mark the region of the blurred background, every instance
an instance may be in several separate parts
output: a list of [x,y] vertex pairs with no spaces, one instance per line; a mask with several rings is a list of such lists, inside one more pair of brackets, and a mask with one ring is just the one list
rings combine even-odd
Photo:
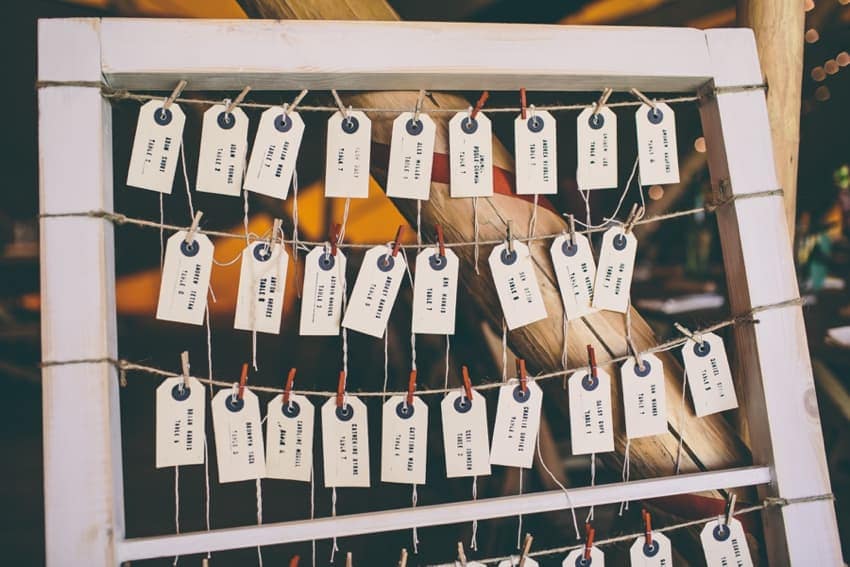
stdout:
[[[34,0],[11,5],[2,25],[11,103],[6,106],[2,156],[6,190],[0,209],[0,383],[6,386],[7,400],[0,415],[0,434],[7,453],[0,466],[2,563],[36,566],[44,562],[40,374],[37,115],[36,98],[36,19],[46,17],[137,17],[242,18],[266,15],[277,6],[310,3],[221,0]],[[850,247],[846,236],[850,223],[850,0],[801,0],[805,14],[802,86],[801,119],[795,247],[825,438],[845,551],[850,543],[850,439],[844,434],[850,421]],[[729,316],[717,228],[712,215],[698,215],[642,227],[633,301],[661,340],[674,335],[673,320],[695,328]],[[742,17],[734,1],[618,0],[525,1],[507,0],[395,0],[375,2],[377,14],[393,11],[403,20],[609,25],[735,27]],[[160,237],[157,230],[117,227],[119,355],[124,359],[179,371],[179,351],[189,350],[196,368],[206,368],[206,336],[202,329],[157,322],[154,318],[159,283]],[[121,393],[127,536],[173,533],[173,471],[153,468],[153,393],[159,379],[130,373]],[[258,338],[259,371],[251,383],[281,386],[290,366],[298,367],[302,387],[333,388],[340,362],[338,338],[297,338],[299,270],[290,267],[282,335]],[[703,206],[710,193],[703,138],[696,105],[678,105],[676,109],[682,183],[647,187],[648,214]],[[330,224],[342,218],[342,202],[323,198],[324,113],[305,113],[306,131],[298,163],[298,226],[302,239],[323,240]],[[239,263],[213,269],[212,350],[215,377],[234,377],[251,352],[251,334],[232,331]],[[458,366],[465,363],[480,378],[501,376],[498,329],[491,329],[461,288],[457,333],[452,342],[451,384],[458,384]],[[158,219],[160,201],[155,193],[125,187],[126,170],[139,103],[117,100],[114,107],[115,209],[137,218]],[[345,238],[351,242],[391,241],[398,225],[408,223],[373,179],[369,200],[353,202]],[[584,215],[584,206],[575,189],[574,115],[559,115],[559,194],[550,200],[554,210]],[[403,290],[390,324],[388,364],[391,390],[405,387],[409,366],[410,288]],[[255,523],[254,485],[213,485],[212,506],[214,528]],[[409,531],[341,540],[340,549],[353,551],[356,565],[390,565],[401,547],[411,548]],[[265,522],[304,518],[310,511],[309,485],[266,482]],[[550,408],[546,443],[570,486],[589,485],[588,459],[570,457],[568,432],[559,423],[565,417]],[[354,334],[351,350],[354,389],[379,389],[383,376],[383,342]],[[341,490],[338,511],[348,513],[409,505],[410,489],[382,484],[367,491]],[[451,560],[457,540],[469,541],[470,525],[420,529],[421,549],[411,565]],[[420,488],[419,502],[427,504],[470,498],[469,481],[447,481],[442,473],[441,444],[432,442],[428,485]],[[183,532],[203,529],[203,467],[185,467],[181,474],[181,520]],[[195,206],[205,211],[204,228],[241,231],[242,201],[194,192]],[[524,529],[536,535],[535,548],[563,545],[574,541],[567,513],[526,517]],[[478,534],[481,556],[503,555],[515,549],[516,518],[481,523]],[[284,216],[287,235],[292,231],[293,198],[283,202],[251,196],[251,231],[262,235],[275,217]],[[443,384],[445,342],[423,336],[418,344],[421,383]],[[635,157],[632,109],[619,109],[620,175],[624,183]],[[636,531],[640,506],[619,517],[615,510],[599,509],[597,520],[606,536]],[[189,178],[193,181],[203,105],[183,105],[188,117],[185,138]],[[479,497],[516,493],[517,471],[500,470],[479,482]],[[187,203],[179,173],[175,191],[164,200],[165,222],[187,225]],[[668,519],[700,517],[715,504],[671,501],[658,512]],[[302,544],[264,548],[267,564],[281,564],[297,553],[309,563],[311,546]],[[536,105],[593,102],[597,94],[530,93]],[[692,533],[675,539],[679,564],[703,562]],[[597,221],[613,209],[620,191],[596,191],[591,198]],[[256,550],[215,553],[212,565],[254,564]],[[493,115],[495,136],[510,150],[513,142],[513,116]],[[223,263],[241,252],[239,240],[216,241],[216,259]],[[317,516],[330,514],[330,492],[317,484],[314,497]],[[293,99],[296,93],[251,93],[250,100],[271,103]],[[490,106],[516,105],[517,93],[491,93]],[[551,481],[529,472],[524,490],[551,488]],[[619,480],[619,468],[601,467],[598,482]],[[326,564],[331,543],[317,543],[317,564]],[[377,471],[378,426],[373,426],[373,478]],[[732,426],[746,430],[738,411],[724,414]],[[435,407],[431,418],[431,439],[441,439]],[[627,547],[611,548],[612,565],[627,555]],[[370,422],[379,424],[378,404],[370,408]],[[325,100],[311,92],[305,103]],[[250,110],[253,129],[260,112]],[[752,542],[758,558],[764,558],[757,542]],[[474,101],[479,93],[460,93]],[[166,565],[164,559],[143,564]]]

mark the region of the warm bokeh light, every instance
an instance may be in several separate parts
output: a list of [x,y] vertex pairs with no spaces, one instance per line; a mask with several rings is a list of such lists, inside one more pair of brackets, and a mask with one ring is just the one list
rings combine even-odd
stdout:
[[826,76],[826,73],[823,67],[817,66],[812,69],[811,74],[811,78],[815,81],[819,82],[824,80]]
[[664,190],[662,186],[658,185],[654,185],[649,188],[648,193],[649,198],[654,201],[660,200],[664,195]]
[[804,5],[804,10],[807,12],[811,11],[815,6],[815,4],[813,0],[805,0]]
[[826,86],[819,86],[815,91],[814,95],[816,100],[822,102],[826,101],[830,99],[831,94],[829,90]]
[[705,153],[706,147],[705,138],[703,136],[697,137],[694,142],[694,148],[697,152],[701,153]]
[[811,28],[805,32],[804,38],[807,43],[816,43],[819,39],[819,32],[815,29]]
[[828,75],[832,75],[836,74],[839,70],[839,66],[835,59],[829,59],[824,64],[824,69]]
[[839,53],[836,57],[836,61],[840,67],[844,67],[850,64],[850,54],[845,51]]

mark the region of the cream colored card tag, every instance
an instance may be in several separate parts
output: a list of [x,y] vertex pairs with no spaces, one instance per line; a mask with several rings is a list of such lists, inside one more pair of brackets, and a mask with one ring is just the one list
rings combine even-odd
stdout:
[[701,531],[700,538],[708,567],[752,567],[753,563],[743,528],[739,520],[731,518],[728,525],[724,525],[718,520],[709,521]]
[[444,257],[440,255],[438,248],[425,248],[416,257],[413,302],[412,332],[419,334],[430,334],[453,335],[455,331],[456,306],[459,264],[458,258],[452,250],[446,248]]
[[606,372],[597,367],[596,378],[587,371],[579,371],[571,375],[568,382],[572,451],[573,455],[607,452],[614,451],[614,445],[610,378]]
[[426,474],[428,420],[428,406],[418,397],[414,396],[412,405],[406,404],[406,396],[392,396],[383,406],[381,457],[381,482],[411,484],[425,484]]
[[231,113],[225,113],[226,106],[219,104],[211,107],[204,113],[197,174],[196,187],[198,191],[238,197],[242,185],[247,147],[248,117],[240,108],[234,108]]
[[224,483],[262,478],[266,475],[265,456],[258,398],[255,394],[246,388],[241,400],[236,397],[231,389],[223,389],[216,394],[211,403],[219,478],[219,483]]
[[[498,563],[497,567],[518,567],[520,564],[520,556],[512,556],[511,558],[502,561]],[[531,557],[526,557],[522,567],[539,567],[539,563]],[[471,563],[467,563],[467,566],[472,565]]]
[[738,408],[738,404],[731,372],[722,338],[713,333],[706,333],[702,335],[703,343],[699,344],[691,340],[684,345],[681,351],[696,415],[700,417],[728,410]]
[[546,318],[547,314],[528,247],[521,242],[513,241],[513,253],[509,251],[506,243],[494,247],[489,257],[489,262],[494,282],[507,326],[511,330]]
[[643,103],[636,112],[636,123],[638,154],[640,169],[640,185],[646,185],[680,183],[675,116],[673,111],[666,103],[658,102],[655,109]]
[[541,415],[542,391],[535,382],[529,381],[524,393],[518,382],[500,387],[490,455],[490,464],[527,468],[532,467]]
[[459,112],[449,121],[450,171],[450,187],[451,197],[488,197],[493,195],[493,158],[491,121],[481,112],[473,119],[469,119],[469,112]]
[[553,265],[566,315],[569,320],[574,320],[596,311],[592,306],[594,281],[596,276],[596,267],[589,241],[583,234],[575,233],[572,244],[568,236],[564,235],[555,239],[550,249]]
[[337,407],[335,398],[329,398],[322,408],[322,431],[324,474],[324,484],[326,488],[339,487],[368,487],[370,483],[369,452],[369,441],[366,405],[356,397],[347,395],[342,409]]
[[473,400],[467,399],[463,390],[458,390],[447,395],[441,403],[442,422],[447,476],[449,478],[490,475],[491,471],[489,456],[489,441],[485,398],[479,394],[473,394]]
[[337,250],[336,255],[331,254],[330,250],[318,245],[306,255],[303,284],[299,334],[303,336],[319,336],[338,335],[342,316],[343,297],[345,284],[346,258],[341,250]]
[[236,329],[275,334],[279,334],[280,330],[284,295],[289,256],[281,244],[258,241],[246,247],[242,254],[234,327]]
[[639,537],[635,540],[630,549],[630,567],[672,567],[672,547],[670,541],[662,532],[652,531],[651,536],[652,543],[648,545],[644,536]]
[[429,116],[420,113],[418,119],[414,122],[414,112],[401,113],[394,121],[387,175],[387,197],[425,200],[429,198],[433,157],[436,133],[436,126]]
[[406,270],[405,260],[402,254],[392,256],[390,248],[386,246],[376,246],[367,251],[357,277],[353,291],[348,301],[343,321],[344,328],[361,332],[379,338],[384,336],[386,326]]
[[570,552],[562,562],[562,567],[591,567],[604,567],[604,554],[602,550],[597,547],[592,546],[590,550],[590,560],[584,560],[584,549],[576,549]]
[[297,112],[287,113],[280,107],[268,109],[262,113],[252,149],[243,187],[249,191],[280,199],[287,198],[305,127],[303,121]]
[[515,160],[516,192],[520,195],[543,194],[557,194],[557,164],[556,119],[547,111],[533,111],[524,120],[520,114],[514,121],[515,135]]
[[661,360],[653,354],[643,354],[641,357],[642,367],[637,364],[634,357],[627,359],[621,367],[623,403],[627,438],[631,439],[662,434],[668,432],[667,419],[666,393],[663,368]]
[[634,267],[637,245],[637,240],[632,232],[625,233],[622,227],[616,226],[607,230],[604,234],[596,276],[592,306],[596,308],[625,313],[628,308],[630,296],[630,290]]
[[342,112],[337,112],[330,117],[327,128],[325,190],[325,197],[366,198],[369,192],[371,136],[371,120],[361,111],[349,111],[347,117],[343,117]]
[[156,468],[186,465],[204,464],[205,413],[205,387],[196,379],[190,377],[186,386],[182,377],[165,379],[156,391]]
[[191,244],[185,243],[187,232],[180,231],[169,237],[167,243],[156,315],[157,319],[200,325],[203,323],[214,249],[212,243],[205,235],[196,233]]
[[284,403],[282,394],[274,397],[267,406],[266,423],[266,477],[307,482],[311,481],[314,435],[314,406],[304,395],[290,394],[289,403]]
[[151,100],[140,108],[127,176],[127,186],[151,190],[167,194],[171,193],[182,140],[182,136],[185,123],[185,116],[179,105],[173,104],[167,109],[163,109],[163,101]]
[[609,107],[603,107],[594,115],[593,111],[594,105],[582,110],[577,119],[577,165],[576,178],[578,189],[585,190],[615,188],[618,184],[617,137],[617,116]]

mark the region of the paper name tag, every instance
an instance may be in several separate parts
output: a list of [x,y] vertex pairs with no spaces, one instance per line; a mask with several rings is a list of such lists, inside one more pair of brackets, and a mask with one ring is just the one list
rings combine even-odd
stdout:
[[293,480],[307,482],[311,480],[314,434],[314,406],[304,395],[290,394],[289,404],[284,404],[282,394],[274,397],[267,406],[266,463],[266,478]]
[[490,455],[490,464],[528,468],[532,467],[541,415],[542,391],[535,382],[529,381],[525,393],[519,384],[512,384],[500,387]]
[[365,404],[353,396],[346,396],[343,408],[337,408],[336,398],[331,398],[322,406],[322,431],[324,474],[324,487],[369,487],[370,479],[367,410]]
[[436,134],[436,126],[429,116],[420,114],[417,121],[414,121],[414,112],[401,113],[394,121],[387,175],[387,197],[425,200],[429,198],[433,157]]
[[592,305],[594,280],[596,276],[596,266],[588,239],[584,235],[576,233],[572,245],[567,236],[562,236],[555,239],[550,249],[553,265],[566,315],[569,320],[577,319],[595,311]]
[[262,113],[257,131],[244,181],[244,189],[254,192],[281,199],[287,198],[304,130],[304,124],[298,112],[285,113],[282,108],[270,108]]
[[598,309],[603,309],[625,313],[628,308],[630,296],[630,289],[634,268],[637,245],[637,240],[632,232],[626,234],[622,228],[617,226],[611,228],[604,233],[594,287],[593,306]]
[[512,253],[508,251],[507,243],[494,247],[489,257],[489,263],[500,303],[502,307],[507,326],[511,330],[546,318],[547,314],[528,248],[525,244],[514,240]]
[[645,537],[641,536],[635,540],[630,549],[630,563],[631,567],[672,567],[672,547],[669,539],[661,533],[653,530],[651,534],[652,545],[647,545]]
[[592,546],[590,550],[590,561],[584,560],[584,549],[576,549],[570,552],[562,562],[562,567],[588,567],[592,565],[594,567],[604,567],[604,554],[601,549],[594,546]]
[[636,112],[636,123],[638,154],[640,169],[640,185],[646,185],[680,183],[675,117],[673,110],[665,103],[658,102],[655,109],[643,103]]
[[367,251],[357,277],[353,291],[349,299],[343,320],[343,326],[378,338],[382,337],[386,330],[387,323],[405,273],[406,266],[403,255],[392,256],[388,246],[376,246]]
[[219,478],[219,482],[224,483],[262,478],[266,475],[265,456],[258,398],[251,390],[245,389],[241,401],[234,396],[231,389],[224,389],[217,393],[211,403]]
[[493,195],[493,159],[491,122],[483,113],[479,113],[474,119],[470,119],[468,112],[459,112],[449,121],[450,171],[450,187],[451,197],[488,197]]
[[597,377],[592,377],[588,371],[578,371],[570,376],[568,383],[572,452],[575,455],[614,451],[614,445],[610,379],[606,372],[597,367]]
[[518,195],[539,194],[557,194],[557,157],[556,122],[553,116],[545,111],[534,111],[524,120],[520,114],[515,120],[515,161],[516,191]]
[[127,177],[127,185],[168,194],[171,193],[182,140],[182,136],[185,123],[185,116],[178,104],[172,104],[169,109],[163,109],[163,101],[151,100],[140,108]]
[[406,405],[406,396],[392,396],[383,406],[381,458],[381,481],[408,484],[425,484],[426,472],[428,420],[428,406],[418,397],[414,396],[412,405]]
[[627,359],[621,367],[623,403],[625,418],[626,434],[629,439],[663,434],[668,431],[667,421],[666,392],[662,362],[659,358],[652,354],[641,355],[643,366],[638,366],[634,357]]
[[248,119],[244,112],[237,107],[230,113],[225,113],[226,106],[219,104],[211,107],[204,113],[197,174],[196,187],[197,191],[233,196],[239,195],[243,177],[247,147]]
[[701,531],[700,537],[707,565],[711,567],[719,566],[728,567],[751,567],[753,564],[743,528],[739,520],[732,517],[727,527],[718,520],[709,521]]
[[713,333],[702,334],[703,344],[698,344],[693,341],[688,341],[682,348],[682,355],[696,415],[700,417],[736,408],[738,404],[731,372],[722,338]]
[[456,305],[459,263],[457,256],[449,249],[445,249],[445,256],[440,256],[437,248],[425,248],[417,256],[415,266],[415,274],[413,298],[412,332],[420,334],[432,334],[453,335],[455,330]]
[[[517,556],[500,562],[496,567],[519,567],[520,558],[521,557]],[[532,558],[526,557],[524,562],[523,567],[539,567],[539,563]],[[471,563],[467,563],[467,566],[472,565]]]
[[345,283],[346,258],[340,249],[335,256],[321,246],[316,246],[306,256],[301,308],[299,333],[303,336],[321,335],[319,336],[338,335],[342,313],[343,296]]
[[577,164],[576,179],[579,190],[615,188],[618,184],[617,137],[617,116],[610,108],[604,107],[594,115],[592,106],[582,110],[577,119]]
[[196,378],[189,378],[188,385],[183,386],[183,377],[165,379],[156,391],[156,468],[185,465],[202,464],[204,460],[205,414],[205,388]]
[[279,334],[282,316],[283,300],[289,256],[282,245],[278,243],[272,243],[257,241],[246,247],[242,254],[241,266],[234,325],[235,329]]
[[371,136],[371,121],[362,111],[348,111],[348,117],[344,117],[340,111],[329,117],[327,129],[325,191],[325,197],[366,198],[369,192]]
[[157,319],[200,325],[203,323],[214,249],[212,243],[205,235],[196,233],[191,244],[185,243],[187,232],[180,231],[169,237],[167,243],[156,315]]
[[489,441],[487,423],[486,400],[479,394],[474,394],[471,401],[466,398],[464,390],[448,393],[441,403],[441,407],[444,443],[447,478],[489,475],[491,471],[489,455]]

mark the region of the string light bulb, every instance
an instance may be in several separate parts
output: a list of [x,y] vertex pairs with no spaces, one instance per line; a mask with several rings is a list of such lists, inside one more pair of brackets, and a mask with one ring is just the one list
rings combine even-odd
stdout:
[[829,59],[824,64],[824,69],[827,74],[832,75],[836,74],[839,70],[839,66],[835,59]]
[[811,71],[811,77],[814,81],[818,82],[823,81],[826,77],[826,73],[823,67],[819,66],[815,66]]
[[820,39],[819,32],[815,29],[810,27],[805,33],[804,38],[806,42],[811,44],[816,42]]

